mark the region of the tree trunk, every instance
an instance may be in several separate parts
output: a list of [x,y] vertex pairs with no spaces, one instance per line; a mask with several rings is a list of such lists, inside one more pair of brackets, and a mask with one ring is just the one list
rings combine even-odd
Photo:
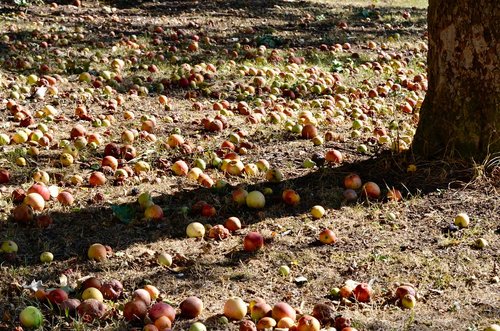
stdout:
[[413,149],[416,154],[427,158],[431,157],[474,158],[479,161],[489,154],[500,152],[500,0],[430,0],[428,11],[429,50],[428,55],[428,91],[421,109],[420,121],[414,138]]

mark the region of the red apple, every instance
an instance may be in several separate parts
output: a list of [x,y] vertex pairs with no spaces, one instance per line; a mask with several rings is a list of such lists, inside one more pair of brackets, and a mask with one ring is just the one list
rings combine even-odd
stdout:
[[325,156],[325,160],[330,163],[334,163],[337,164],[342,163],[343,159],[342,153],[339,151],[334,149],[326,152]]
[[260,233],[256,232],[249,232],[245,237],[243,242],[244,250],[248,252],[253,252],[258,250],[262,248],[264,244],[264,239],[263,237]]
[[368,182],[364,184],[362,188],[362,191],[364,195],[371,199],[378,199],[380,196],[380,192],[381,194],[380,188],[376,183],[372,182]]
[[31,206],[32,209],[36,211],[41,211],[44,209],[45,205],[45,201],[43,197],[40,194],[36,193],[31,193],[27,194],[24,200],[24,204]]
[[1,169],[0,172],[0,184],[5,184],[9,182],[10,178],[10,172],[6,169]]
[[399,300],[402,300],[404,296],[408,294],[414,296],[415,298],[416,294],[416,290],[412,287],[408,285],[402,285],[398,287],[396,291],[396,295]]
[[172,165],[171,169],[174,173],[175,175],[180,176],[187,176],[189,169],[189,168],[186,162],[182,160],[178,160]]
[[335,234],[332,230],[325,228],[320,232],[319,237],[320,242],[324,244],[334,244],[337,240],[337,238]]
[[241,221],[236,217],[230,217],[225,221],[224,226],[230,231],[236,231],[240,229],[241,229]]
[[203,304],[202,300],[197,297],[193,296],[191,296],[182,301],[179,307],[181,311],[181,315],[188,318],[195,318],[200,315],[203,309]]
[[74,203],[74,199],[71,193],[70,193],[66,191],[63,191],[58,194],[57,199],[62,205],[69,206],[73,204]]
[[27,193],[37,193],[46,201],[50,200],[51,197],[50,192],[47,186],[44,185],[46,184],[36,183],[35,183],[28,189]]
[[344,185],[346,189],[349,189],[356,190],[362,187],[362,183],[361,179],[359,175],[353,173],[348,175],[344,178]]
[[298,320],[297,327],[297,331],[319,331],[321,327],[319,322],[315,317],[308,315],[304,315]]
[[360,283],[354,288],[353,293],[352,293],[355,299],[360,302],[369,302],[373,291],[369,284],[365,283]]
[[68,299],[68,293],[63,290],[59,288],[57,288],[47,293],[46,297],[48,301],[50,301],[53,305],[57,305]]
[[[174,308],[168,304],[160,301],[153,304],[149,311],[149,317],[150,317],[152,321],[156,321],[158,319],[163,316],[166,316],[172,323],[175,318],[176,313]],[[182,312],[182,307],[181,310]]]
[[253,320],[257,321],[266,316],[269,316],[272,311],[272,307],[268,304],[265,302],[258,302],[251,306],[250,312],[251,316]]
[[277,321],[278,321],[285,317],[288,317],[295,321],[296,319],[296,312],[288,303],[282,302],[278,302],[280,303],[275,304],[272,310],[272,317]]
[[136,289],[132,294],[133,300],[138,300],[143,301],[148,307],[151,303],[151,296],[149,292],[147,290],[143,289]]
[[142,321],[145,317],[147,313],[147,306],[145,302],[141,300],[134,300],[125,304],[123,312],[126,321]]
[[295,191],[291,189],[285,189],[282,194],[282,198],[285,203],[289,205],[295,206],[295,205],[299,204],[300,200],[300,198],[299,194]]
[[30,206],[25,204],[21,204],[13,209],[12,213],[14,221],[21,223],[27,223],[32,221],[34,216],[32,207]]
[[89,178],[89,183],[91,187],[101,186],[105,184],[107,180],[105,176],[102,172],[97,172],[98,171],[91,173],[91,174]]

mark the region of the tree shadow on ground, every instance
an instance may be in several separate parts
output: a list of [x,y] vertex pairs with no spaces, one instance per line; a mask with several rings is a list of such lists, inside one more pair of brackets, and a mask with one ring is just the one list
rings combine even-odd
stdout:
[[[110,204],[94,200],[102,189],[89,190],[89,203],[86,207],[70,208],[61,212],[46,212],[54,221],[54,224],[44,229],[38,229],[33,224],[23,225],[12,223],[2,225],[1,233],[15,233],[12,239],[25,249],[22,257],[23,263],[30,265],[38,263],[38,253],[50,249],[59,260],[75,259],[75,264],[86,259],[86,252],[91,243],[100,242],[110,246],[117,252],[137,243],[146,244],[163,239],[185,237],[185,229],[188,224],[195,221],[210,225],[221,224],[230,216],[235,216],[241,219],[244,227],[252,227],[256,223],[269,218],[278,218],[308,214],[312,206],[320,204],[328,210],[336,210],[349,203],[344,198],[342,185],[344,176],[353,172],[362,175],[363,182],[372,181],[378,184],[383,192],[379,200],[369,200],[360,195],[357,201],[349,204],[370,204],[384,203],[388,188],[398,188],[406,199],[422,195],[435,190],[461,186],[472,178],[473,174],[471,169],[444,162],[437,162],[417,164],[418,172],[414,174],[408,173],[406,168],[412,161],[408,156],[400,155],[396,156],[387,154],[353,163],[348,163],[335,167],[326,166],[298,177],[288,179],[278,183],[260,182],[243,186],[248,191],[271,188],[274,192],[266,198],[266,208],[259,210],[253,210],[243,206],[237,206],[231,199],[231,193],[235,187],[227,187],[222,189],[206,188],[194,186],[185,179],[180,179],[179,187],[189,187],[170,193],[159,191],[153,201],[164,209],[165,217],[160,221],[143,220],[143,213],[136,202],[119,206],[129,206],[135,215],[130,217],[130,224],[124,224],[114,215]],[[294,207],[283,204],[281,194],[284,189],[293,189],[301,195],[300,204]],[[199,201],[204,201],[215,206],[217,213],[215,217],[205,217],[200,215],[199,211],[193,211],[192,207]],[[243,253],[231,254],[234,263],[249,255]],[[131,195],[130,186],[125,189]]]

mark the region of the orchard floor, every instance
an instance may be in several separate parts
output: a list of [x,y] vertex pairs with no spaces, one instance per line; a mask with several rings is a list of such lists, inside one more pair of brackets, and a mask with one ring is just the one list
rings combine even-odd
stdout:
[[[338,315],[349,317],[357,330],[481,330],[491,323],[500,323],[499,241],[500,227],[500,169],[498,157],[472,167],[456,160],[424,161],[407,151],[418,120],[418,109],[425,95],[426,1],[221,1],[146,1],[82,2],[81,6],[34,4],[23,8],[0,4],[0,92],[1,132],[11,137],[22,128],[22,117],[33,114],[32,132],[44,122],[52,136],[48,146],[27,142],[0,146],[0,168],[10,171],[10,181],[0,186],[0,240],[14,240],[20,249],[15,257],[3,253],[0,268],[0,329],[11,330],[20,325],[19,312],[30,304],[39,307],[45,316],[44,330],[127,330],[144,326],[125,322],[121,311],[134,290],[150,283],[160,289],[160,298],[176,307],[192,294],[203,300],[205,308],[197,319],[176,318],[172,330],[186,330],[198,319],[210,330],[238,330],[239,321],[221,322],[225,300],[236,295],[247,302],[262,297],[271,305],[284,300],[303,314],[310,314],[318,302],[330,302]],[[104,280],[117,279],[124,284],[124,293],[118,302],[108,302],[108,317],[89,324],[60,314],[51,306],[37,300],[28,285],[41,280],[46,289],[65,286],[71,297],[78,297],[78,282],[90,275]],[[73,206],[63,206],[52,198],[35,218],[47,214],[54,222],[46,228],[35,221],[24,223],[13,220],[13,191],[31,187],[35,171],[45,171],[51,176],[49,184],[68,191],[76,198]],[[284,175],[280,183],[268,182],[263,174],[232,176],[213,166],[216,151],[222,157],[221,143],[232,138],[244,165],[264,159]],[[112,171],[100,168],[105,146],[112,141],[122,147],[122,131],[129,129],[140,133],[132,143],[137,157],[125,163],[133,170],[129,178],[117,186]],[[190,222],[218,225],[233,215],[242,220],[243,228],[224,240],[186,238],[185,229]],[[353,172],[381,187],[380,199],[359,198],[351,203],[344,200],[343,178]],[[219,187],[206,188],[185,177],[174,176],[170,168],[175,161],[184,160],[191,168],[199,158],[207,162],[206,172]],[[350,279],[372,284],[372,301],[363,303],[335,298],[330,292]],[[265,208],[257,210],[235,204],[230,194],[237,188],[267,191]],[[77,123],[103,139],[94,147],[72,148],[69,132]],[[138,193],[149,192],[165,213],[161,220],[146,220],[137,202]],[[397,286],[408,282],[417,289],[417,304],[413,310],[403,309],[394,297]],[[255,254],[243,251],[242,240],[250,230],[264,234],[265,246]],[[111,246],[112,252],[105,262],[88,261],[87,250],[93,242]],[[314,124],[324,141],[302,140],[299,125]],[[335,245],[322,245],[317,236],[323,228],[330,228],[338,235]],[[104,186],[90,187],[87,183],[90,172],[103,171],[109,180]],[[215,132],[204,127],[202,119],[221,116],[225,128]],[[217,214],[207,218],[192,207],[202,200],[214,206]],[[295,207],[282,202],[282,191],[293,188],[301,197]],[[461,211],[472,219],[468,228],[457,229],[450,225]],[[181,148],[170,148],[166,139],[174,133],[181,134],[187,143]],[[344,156],[341,163],[324,162],[325,153],[336,148]],[[162,251],[173,255],[172,267],[159,266],[156,256]],[[44,74],[57,78],[55,85],[40,97]],[[75,163],[64,168],[59,161],[62,152],[75,153]],[[395,202],[385,198],[391,187],[400,190],[404,199]],[[317,204],[327,209],[324,217],[314,220],[309,212]],[[55,261],[43,265],[38,258],[43,251],[53,252]],[[76,107],[83,104],[88,110],[87,120],[75,116]],[[156,125],[148,135],[142,122],[153,117]],[[151,168],[144,172],[133,171],[138,161],[145,161]],[[42,111],[50,104],[59,112],[50,119]],[[70,185],[73,175],[82,175],[83,184]],[[91,73],[92,82],[81,81],[81,72]],[[281,265],[290,266],[289,276],[278,273]],[[475,242],[482,237],[490,244],[479,249]],[[25,113],[15,111],[9,101],[14,100]],[[316,167],[304,167],[306,158],[316,162]],[[167,107],[159,102],[159,95],[166,95]],[[35,83],[29,84],[27,76],[38,75]],[[135,118],[123,118],[128,110]],[[27,165],[18,165],[21,156]],[[189,79],[183,87],[180,78]]]

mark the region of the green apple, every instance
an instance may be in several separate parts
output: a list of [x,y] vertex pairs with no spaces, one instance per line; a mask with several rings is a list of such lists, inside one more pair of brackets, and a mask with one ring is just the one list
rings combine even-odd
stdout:
[[38,328],[42,325],[43,321],[43,316],[39,309],[33,306],[28,306],[21,312],[19,318],[23,326],[29,328]]
[[50,252],[43,252],[40,256],[40,261],[43,263],[49,263],[53,261],[54,257],[52,253]]
[[165,266],[170,267],[172,264],[173,260],[171,255],[163,252],[159,254],[157,260],[159,264]]
[[18,245],[13,241],[7,240],[9,241],[4,241],[0,247],[0,251],[6,253],[17,253],[18,251]]
[[205,325],[203,323],[199,322],[196,322],[190,326],[189,331],[207,331],[207,329]]
[[290,268],[286,265],[282,265],[281,267],[280,265],[279,271],[280,275],[284,276],[288,276],[290,272]]

